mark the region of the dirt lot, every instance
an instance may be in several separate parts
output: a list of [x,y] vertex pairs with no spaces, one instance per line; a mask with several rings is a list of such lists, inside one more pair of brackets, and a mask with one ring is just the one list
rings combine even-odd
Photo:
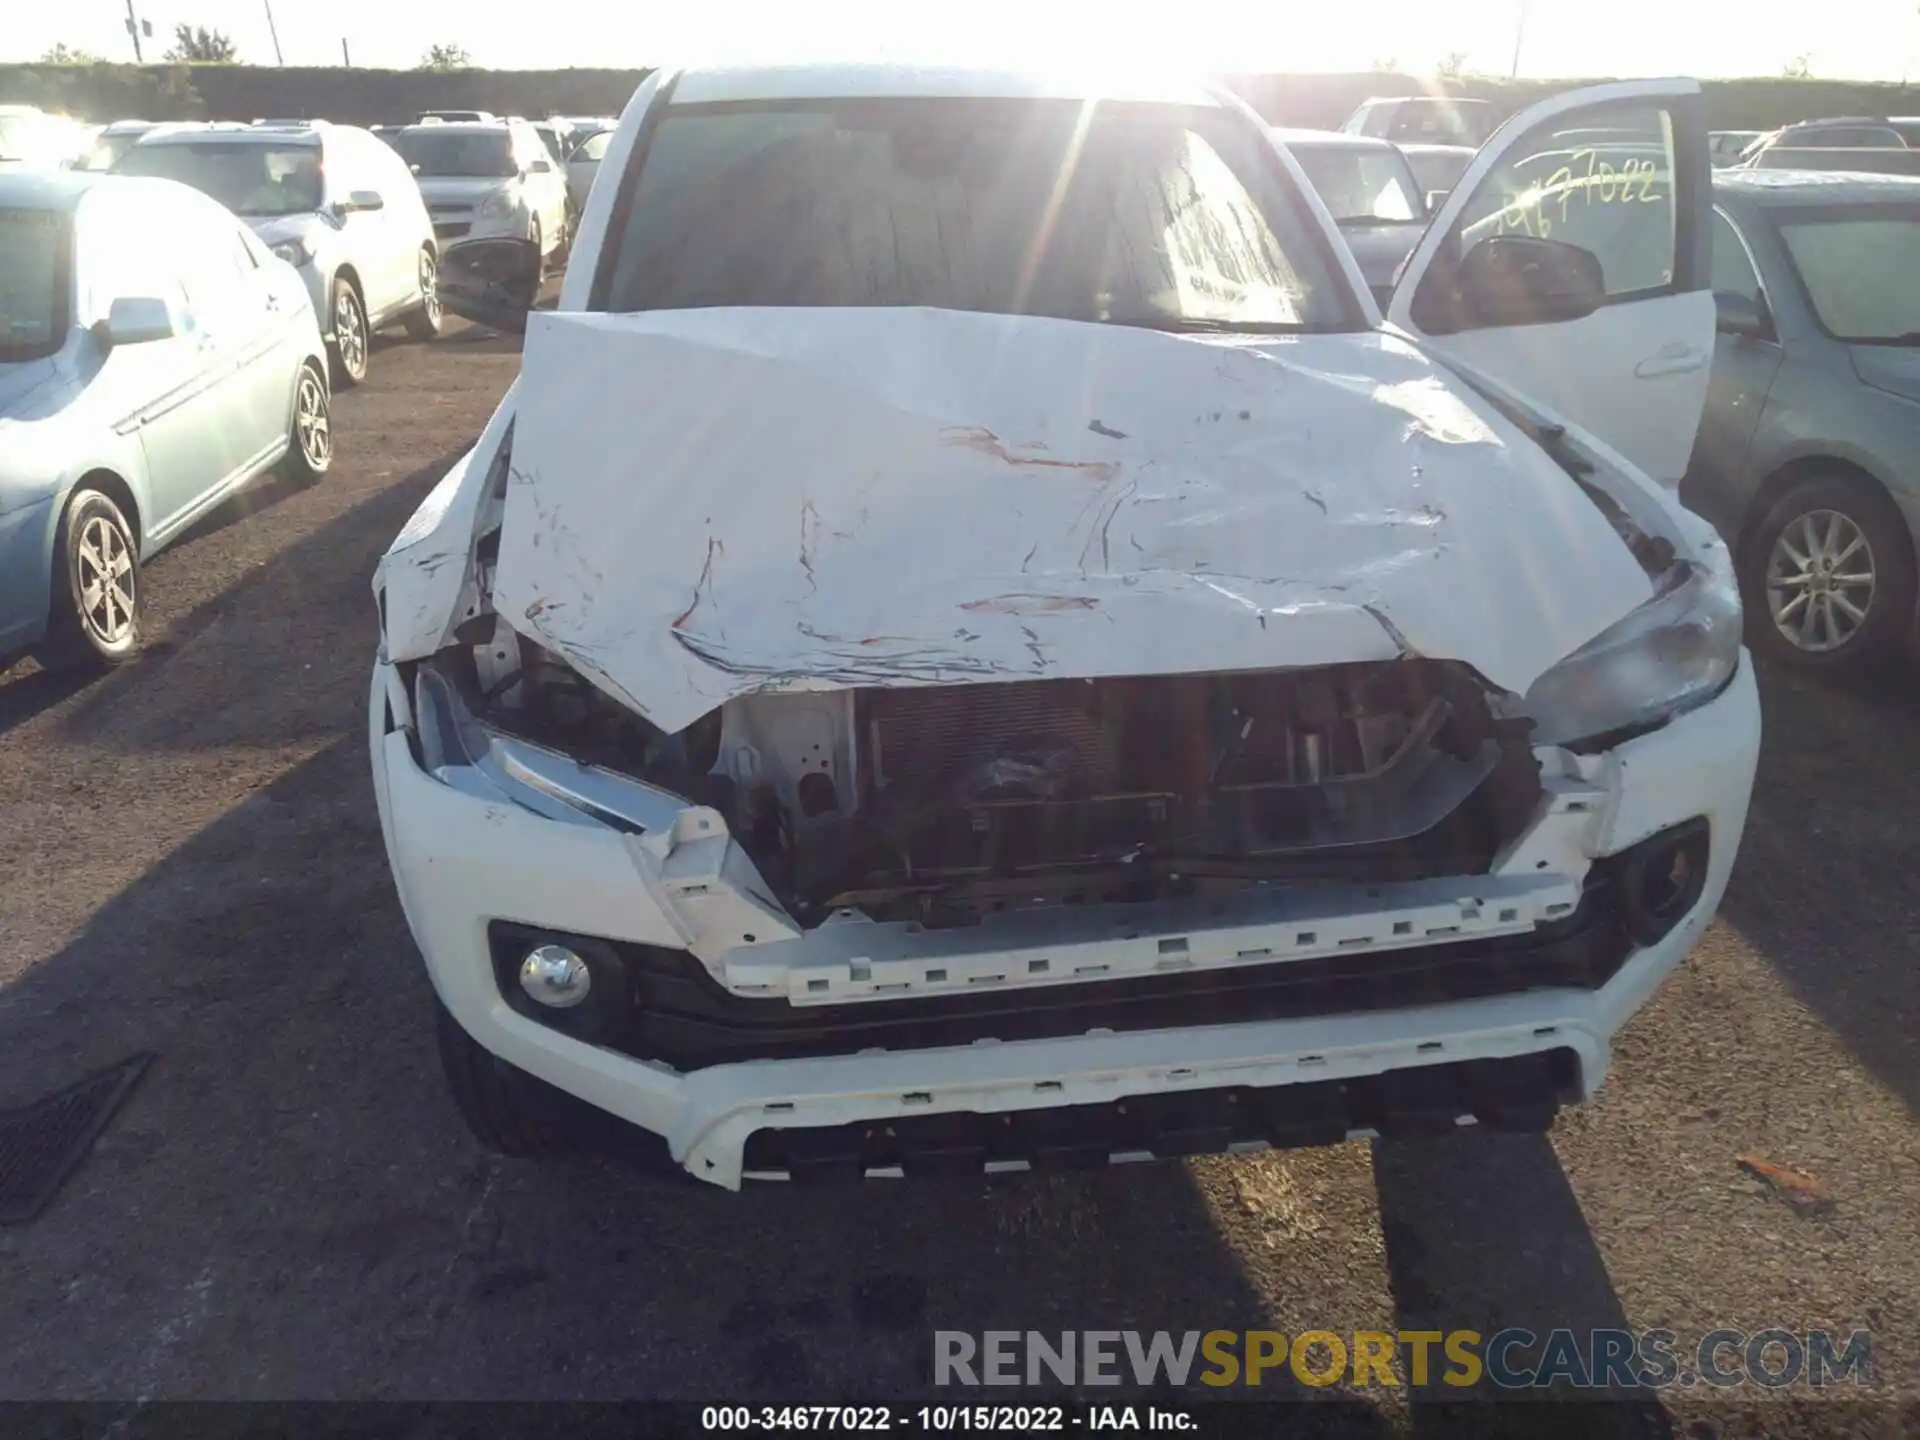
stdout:
[[[1624,1036],[1602,1098],[1544,1139],[1485,1136],[969,1185],[872,1185],[851,1195],[658,1187],[609,1165],[533,1167],[480,1156],[444,1094],[429,1036],[429,990],[391,891],[369,789],[363,729],[374,559],[436,477],[477,432],[518,363],[508,346],[455,340],[379,351],[370,385],[336,401],[337,468],[313,491],[259,484],[148,570],[150,652],[129,670],[79,688],[19,666],[0,683],[0,1106],[23,1102],[144,1047],[160,1057],[90,1158],[39,1222],[0,1233],[0,1397],[891,1397],[924,1384],[935,1329],[1362,1329],[1668,1326],[1688,1343],[1714,1327],[1871,1327],[1881,1389],[1920,1393],[1919,885],[1911,818],[1920,807],[1920,684],[1860,696],[1765,676],[1767,743],[1746,847],[1721,922]],[[1749,1150],[1813,1171],[1837,1199],[1827,1214],[1799,1216],[1734,1165]],[[1676,1391],[1678,1416],[1637,1415],[1636,1433],[1695,1429],[1723,1412]],[[1885,1408],[1846,1411],[1845,1428],[1895,1425]],[[1396,1425],[1409,1417],[1402,1394],[1370,1397]]]

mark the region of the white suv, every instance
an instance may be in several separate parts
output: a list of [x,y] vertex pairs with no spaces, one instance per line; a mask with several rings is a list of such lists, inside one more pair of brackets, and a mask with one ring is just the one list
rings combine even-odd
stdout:
[[431,220],[413,175],[394,152],[365,129],[316,122],[298,126],[194,125],[149,132],[114,167],[116,172],[167,177],[188,183],[227,205],[278,255],[300,270],[329,345],[337,386],[352,386],[367,376],[371,331],[401,321],[416,339],[433,339],[443,322],[436,281],[437,252]]
[[410,165],[431,213],[435,236],[442,242],[485,237],[504,237],[532,241],[544,259],[562,253],[568,239],[566,176],[531,124],[519,119],[474,123],[431,123],[409,127],[391,140],[392,147]]

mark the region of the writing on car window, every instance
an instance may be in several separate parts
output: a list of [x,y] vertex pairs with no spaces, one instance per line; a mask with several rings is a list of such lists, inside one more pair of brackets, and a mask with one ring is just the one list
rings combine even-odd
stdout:
[[1607,143],[1586,143],[1577,130],[1543,129],[1491,175],[1468,206],[1460,231],[1463,250],[1498,235],[1524,235],[1581,247],[1599,259],[1607,295],[1618,296],[1670,286],[1675,272],[1677,212],[1673,188],[1674,152],[1671,122],[1664,111],[1648,108],[1632,112],[1607,131]]

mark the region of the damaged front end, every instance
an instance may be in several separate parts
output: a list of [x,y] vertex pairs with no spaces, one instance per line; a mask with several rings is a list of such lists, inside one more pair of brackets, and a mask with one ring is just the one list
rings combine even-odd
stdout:
[[[1532,820],[1543,793],[1525,722],[1495,718],[1483,687],[1463,665],[1414,658],[1271,673],[1017,682],[742,697],[667,735],[592,686],[553,654],[501,626],[479,644],[449,649],[418,669],[416,686],[423,764],[448,784],[500,794],[549,817],[632,833],[684,927],[690,949],[708,959],[851,916],[943,931],[1011,911],[1221,898],[1259,887],[1393,882],[1483,875]],[[685,863],[671,864],[688,835],[710,854],[689,890]],[[731,890],[727,932],[714,913],[719,889]]]
[[[1318,366],[1285,351],[1018,321],[1024,350],[978,315],[792,317],[745,335],[738,314],[535,318],[524,374],[473,452],[436,489],[381,563],[382,652],[369,705],[377,800],[403,906],[452,1023],[498,1061],[663,1138],[675,1162],[719,1184],[845,1162],[861,1173],[1229,1148],[1470,1122],[1535,1127],[1600,1082],[1608,1037],[1693,942],[1724,885],[1750,785],[1757,721],[1722,552],[1692,540],[1592,454],[1474,408],[1388,339],[1328,340]],[[624,376],[655,403],[576,424],[559,401]],[[1047,378],[1144,375],[1168,384],[1108,392]],[[971,396],[965,378],[1031,363]],[[1555,576],[1517,604],[1513,576]]]

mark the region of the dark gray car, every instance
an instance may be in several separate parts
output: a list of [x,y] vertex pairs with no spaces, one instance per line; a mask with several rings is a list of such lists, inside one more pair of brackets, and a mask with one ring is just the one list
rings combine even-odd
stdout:
[[1729,539],[1739,563],[1752,644],[1802,666],[1858,672],[1895,653],[1914,631],[1916,534],[1920,532],[1920,190],[1920,178],[1780,171],[1727,171],[1716,174],[1712,280],[1721,317],[1709,397],[1682,497]]

